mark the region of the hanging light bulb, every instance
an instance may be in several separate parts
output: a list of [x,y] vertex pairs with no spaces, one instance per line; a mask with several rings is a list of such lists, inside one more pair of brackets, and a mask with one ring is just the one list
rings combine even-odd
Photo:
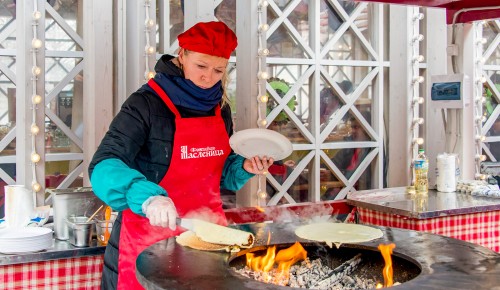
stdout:
[[419,104],[423,104],[424,102],[424,98],[422,97],[414,97],[412,101],[412,102],[414,105]]
[[32,97],[32,103],[36,105],[41,103],[42,99],[42,97],[40,95],[36,94]]
[[267,124],[267,120],[265,119],[259,119],[258,122],[258,126],[261,127],[265,127]]
[[418,13],[414,15],[413,18],[414,21],[423,20],[424,18],[424,14],[422,13]]
[[257,77],[262,80],[266,80],[270,77],[269,76],[268,72],[264,71],[259,71]]
[[155,53],[155,47],[148,45],[146,46],[145,47],[145,52],[146,54],[151,55]]
[[39,20],[42,16],[41,12],[39,11],[34,11],[32,15],[33,20]]
[[266,192],[262,190],[258,190],[257,192],[257,196],[261,199],[266,199],[267,197],[267,192]]
[[35,152],[34,151],[31,155],[31,160],[34,164],[35,163],[39,162],[41,158],[40,155]]
[[31,127],[31,132],[33,135],[37,135],[38,134],[40,130],[38,126],[36,124],[32,124]]
[[150,79],[154,78],[155,74],[154,72],[150,71],[149,72],[145,72],[145,78],[146,80],[150,80]]
[[145,22],[145,27],[147,28],[151,28],[155,26],[155,23],[153,19],[146,19]]
[[419,56],[415,56],[413,59],[413,62],[423,62],[424,60],[424,56],[422,55],[417,55]]
[[259,32],[265,32],[269,29],[269,25],[266,23],[262,24],[261,23],[258,27]]
[[32,187],[33,191],[38,192],[40,191],[42,187],[41,186],[38,182],[35,181],[32,183]]
[[425,80],[426,79],[422,76],[417,76],[419,77],[415,77],[413,80],[413,82],[414,84],[419,83],[423,83]]
[[413,121],[414,126],[421,125],[424,123],[424,119],[422,118],[418,118]]
[[262,95],[258,97],[258,101],[262,103],[267,103],[269,99],[270,98],[266,95]]
[[413,42],[422,41],[423,41],[424,37],[424,35],[420,34],[413,37]]
[[35,65],[36,66],[33,66],[32,70],[32,74],[35,76],[37,76],[41,74],[41,68]]
[[269,55],[270,52],[269,49],[265,48],[261,49],[259,49],[258,52],[259,56],[265,56]]
[[263,8],[267,7],[269,3],[267,3],[269,2],[265,0],[261,0],[260,2],[259,0],[259,7]]
[[43,43],[40,39],[34,38],[32,41],[32,46],[34,49],[38,49],[42,47]]
[[424,139],[419,137],[420,138],[415,138],[413,141],[414,144],[422,145],[424,143]]

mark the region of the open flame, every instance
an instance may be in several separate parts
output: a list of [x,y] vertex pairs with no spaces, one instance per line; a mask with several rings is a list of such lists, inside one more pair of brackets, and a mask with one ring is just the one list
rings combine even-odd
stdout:
[[[269,246],[265,255],[261,256],[257,256],[253,253],[246,253],[246,265],[254,271],[263,273],[265,282],[269,283],[270,282],[280,285],[287,285],[289,278],[289,270],[292,265],[299,261],[307,259],[307,252],[298,241],[289,248],[281,250],[276,254],[276,246]],[[277,267],[274,266],[276,262]]]
[[391,256],[394,248],[396,247],[395,244],[391,243],[392,244],[380,244],[378,247],[379,251],[380,250],[385,262],[385,267],[384,265],[383,272],[384,284],[382,287],[382,284],[378,283],[376,288],[379,289],[383,287],[390,287],[393,285],[393,273],[392,260]]

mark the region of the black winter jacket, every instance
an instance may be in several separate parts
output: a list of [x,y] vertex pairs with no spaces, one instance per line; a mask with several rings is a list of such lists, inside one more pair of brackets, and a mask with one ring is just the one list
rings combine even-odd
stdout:
[[[95,166],[104,159],[116,158],[121,160],[130,167],[139,171],[150,181],[158,184],[164,176],[169,168],[172,152],[173,139],[175,130],[175,116],[168,108],[161,98],[143,86],[135,92],[124,102],[118,115],[113,119],[109,129],[93,157],[89,167],[89,176],[91,176]],[[101,289],[116,289],[118,278],[118,260],[119,242],[122,217],[121,212],[115,221],[105,253]],[[162,72],[172,75],[182,75],[182,71],[171,62],[172,56],[163,55],[155,67],[156,72]],[[211,116],[215,114],[214,110],[203,112],[177,106],[182,118]],[[233,125],[230,107],[227,105],[222,107],[221,114],[225,124],[226,130],[230,137],[233,133]],[[140,116],[140,123],[136,116]],[[149,130],[143,130],[144,126]]]

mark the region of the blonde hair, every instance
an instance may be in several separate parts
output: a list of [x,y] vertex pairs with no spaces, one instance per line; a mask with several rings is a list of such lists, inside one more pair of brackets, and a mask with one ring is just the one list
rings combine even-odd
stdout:
[[[230,104],[229,98],[227,94],[227,88],[230,81],[229,75],[228,74],[227,69],[225,69],[221,81],[223,92],[221,106],[221,108],[225,106]],[[177,49],[177,54],[179,53],[182,48],[183,50],[184,55],[187,55],[190,51],[186,49],[179,47],[178,51]],[[184,72],[183,67],[181,63],[177,61],[183,74],[184,74]]]

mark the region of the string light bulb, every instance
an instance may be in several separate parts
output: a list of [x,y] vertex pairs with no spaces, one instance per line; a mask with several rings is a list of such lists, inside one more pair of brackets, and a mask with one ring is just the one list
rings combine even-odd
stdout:
[[34,11],[32,15],[33,20],[38,21],[42,16],[41,12],[39,11]]
[[269,49],[265,48],[261,48],[263,49],[259,49],[258,52],[259,56],[265,56],[269,55],[270,52]]
[[146,54],[151,55],[155,53],[155,47],[148,45],[146,46],[145,47],[145,52]]
[[423,55],[417,55],[419,56],[415,56],[413,59],[413,62],[423,62],[425,58],[424,57]]
[[259,102],[263,103],[267,103],[269,99],[270,98],[266,95],[262,95],[258,97]]
[[32,70],[32,74],[35,76],[37,76],[41,74],[41,68],[35,65],[36,66],[33,66]]
[[146,19],[145,21],[145,25],[147,28],[151,28],[155,26],[155,21],[152,19]]
[[34,152],[31,155],[31,161],[34,163],[36,163],[40,161],[41,159],[40,155],[38,153]]
[[418,76],[414,78],[413,81],[414,84],[419,83],[423,83],[425,80],[426,79],[422,76]]
[[414,105],[419,104],[423,104],[424,102],[424,98],[422,97],[417,97],[413,98],[413,101],[412,101]]
[[155,73],[151,71],[147,72],[145,74],[145,79],[149,81],[151,79],[155,77]]
[[259,127],[266,127],[267,123],[267,120],[265,119],[259,119],[258,122]]
[[266,80],[270,77],[269,76],[268,72],[264,71],[259,71],[257,75],[258,78],[262,80]]
[[33,181],[32,186],[33,191],[38,192],[40,191],[42,187],[41,186],[38,182],[34,182]]
[[424,123],[424,119],[422,118],[418,118],[414,120],[413,123],[415,126],[418,125],[422,125]]
[[422,41],[424,40],[424,35],[420,34],[417,35],[413,37],[413,42]]
[[259,1],[259,7],[261,8],[265,8],[269,5],[268,1],[264,0],[260,0],[262,1]]
[[258,28],[259,30],[259,32],[265,32],[269,29],[269,25],[266,23],[262,24],[260,24]]
[[32,97],[32,103],[36,105],[41,103],[42,99],[42,97],[40,95],[36,94]]
[[424,18],[424,14],[422,13],[418,13],[414,15],[413,19],[414,21],[423,20]]
[[35,49],[37,49],[41,48],[43,44],[41,40],[36,38],[35,37],[32,41],[32,47]]
[[257,195],[260,199],[266,199],[268,195],[267,196],[267,192],[262,190],[258,190]]
[[413,140],[414,145],[415,144],[422,145],[424,143],[424,139],[420,137],[416,138]]
[[32,134],[35,135],[37,135],[38,134],[40,130],[38,126],[36,124],[32,124],[31,126],[31,130],[30,128]]

